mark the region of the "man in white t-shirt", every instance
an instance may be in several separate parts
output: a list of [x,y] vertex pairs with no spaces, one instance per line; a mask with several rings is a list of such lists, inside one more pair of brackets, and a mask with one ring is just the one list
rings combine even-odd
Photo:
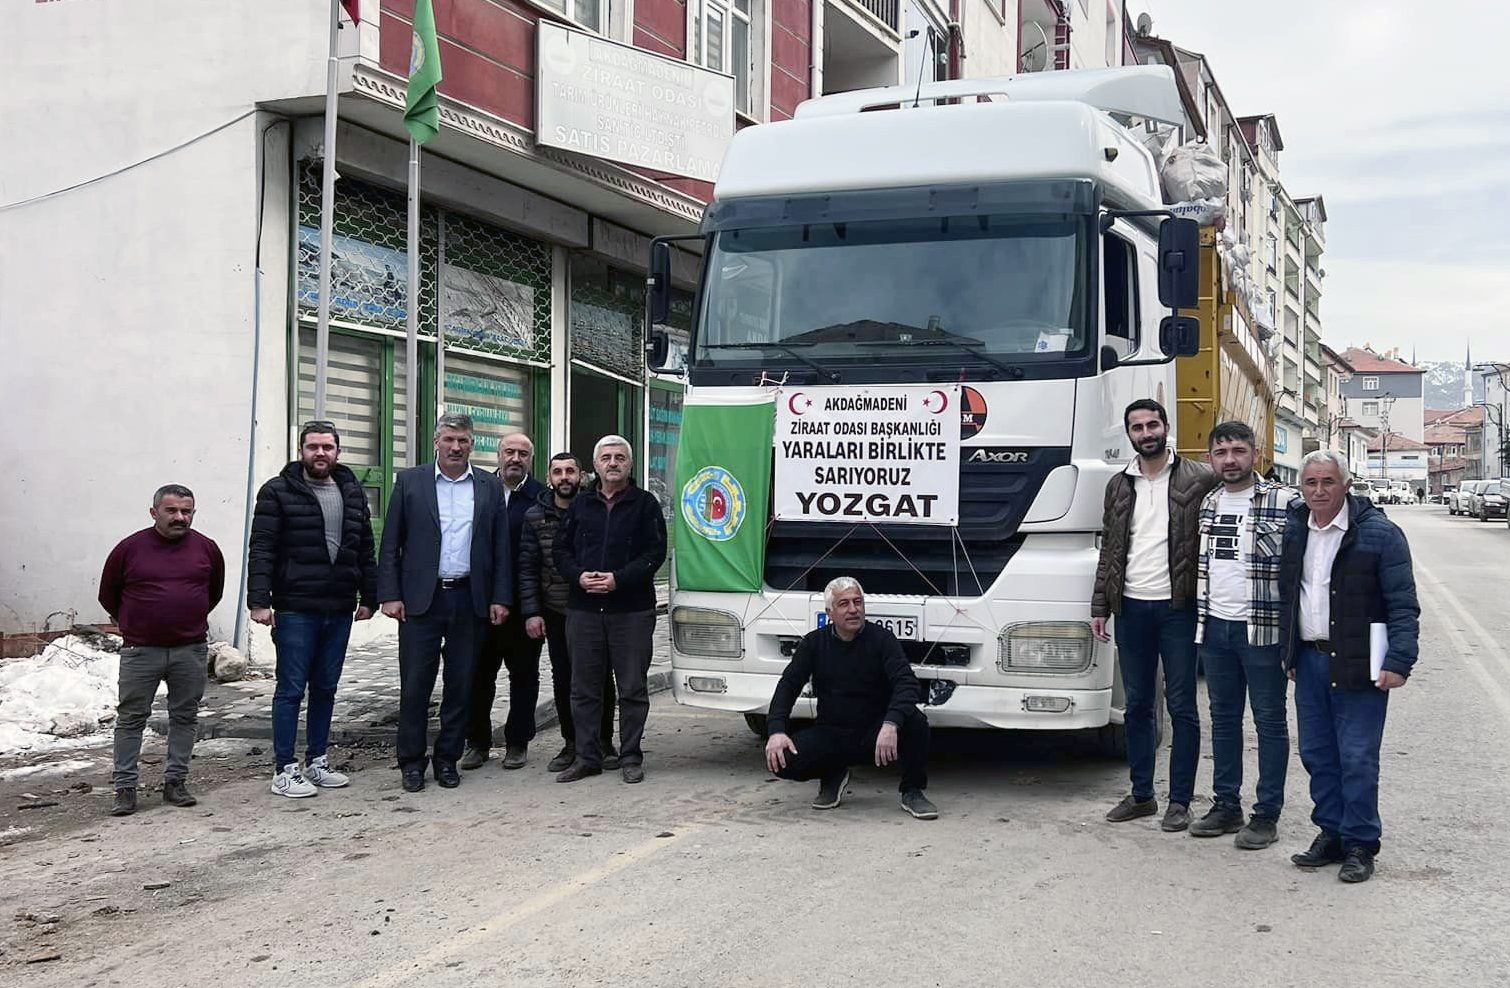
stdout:
[[[1242,421],[1220,423],[1210,432],[1208,458],[1222,484],[1207,495],[1201,507],[1197,607],[1199,656],[1206,675],[1211,716],[1214,800],[1211,810],[1188,828],[1194,837],[1213,837],[1236,832],[1235,845],[1244,849],[1265,849],[1277,840],[1277,822],[1282,808],[1289,749],[1287,722],[1287,678],[1281,662],[1279,643],[1279,568],[1288,509],[1299,497],[1294,490],[1264,480],[1253,470],[1258,451],[1255,432]],[[1245,693],[1251,703],[1258,740],[1259,775],[1252,819],[1245,819],[1241,801]]]

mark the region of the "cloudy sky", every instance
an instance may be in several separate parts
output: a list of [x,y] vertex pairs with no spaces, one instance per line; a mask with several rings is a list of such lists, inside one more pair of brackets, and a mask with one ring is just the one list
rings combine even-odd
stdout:
[[1510,360],[1510,4],[1501,0],[1459,0],[1442,4],[1379,0],[1143,0],[1153,17],[1155,34],[1207,56],[1235,115],[1276,113],[1286,148],[1280,157],[1281,179],[1292,196],[1324,195],[1329,217],[1321,314],[1325,341],[1337,349],[1370,341],[1377,349],[1398,345],[1407,356],[1415,346],[1422,360],[1461,359],[1471,337],[1475,359]]

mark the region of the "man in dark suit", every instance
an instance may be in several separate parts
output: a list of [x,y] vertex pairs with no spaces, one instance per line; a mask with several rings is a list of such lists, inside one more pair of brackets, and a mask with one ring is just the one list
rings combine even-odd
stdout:
[[466,415],[442,415],[435,430],[436,462],[402,470],[396,479],[382,534],[377,590],[383,613],[399,621],[399,655],[401,690],[397,751],[405,791],[423,790],[426,761],[428,706],[443,654],[444,664],[440,725],[433,752],[434,776],[441,786],[452,789],[459,784],[457,761],[462,752],[470,693],[478,651],[487,623],[502,625],[514,600],[508,523],[502,490],[493,475],[474,471],[469,461],[473,443],[472,420]]
[[[491,712],[497,689],[499,669],[507,667],[509,680],[509,713],[504,727],[505,745],[504,769],[521,769],[526,763],[528,745],[536,733],[535,709],[539,696],[539,668],[543,641],[526,635],[524,615],[516,606],[504,623],[486,630],[471,694],[466,736],[467,750],[460,763],[462,770],[478,769],[488,760],[493,734]],[[533,442],[521,431],[504,436],[500,441],[498,477],[506,507],[516,602],[522,527],[525,515],[544,490],[544,485],[530,475],[533,457]]]

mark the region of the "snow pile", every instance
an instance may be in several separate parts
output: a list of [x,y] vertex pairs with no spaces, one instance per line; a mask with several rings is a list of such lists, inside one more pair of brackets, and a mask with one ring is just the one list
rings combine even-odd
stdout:
[[0,755],[88,744],[89,736],[108,729],[115,717],[119,668],[119,653],[101,647],[102,639],[70,635],[53,641],[40,656],[0,662]]

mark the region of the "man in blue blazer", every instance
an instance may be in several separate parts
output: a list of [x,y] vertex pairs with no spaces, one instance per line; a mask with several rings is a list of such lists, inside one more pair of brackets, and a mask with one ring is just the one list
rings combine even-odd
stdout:
[[470,695],[478,651],[488,624],[502,625],[514,600],[507,509],[497,477],[472,468],[473,426],[469,415],[442,415],[434,432],[435,462],[403,470],[397,475],[385,521],[379,557],[377,592],[383,613],[399,622],[400,706],[396,753],[406,792],[424,789],[429,701],[444,656],[440,727],[433,749],[433,771],[438,784],[449,789],[460,785],[456,762],[462,753]]

